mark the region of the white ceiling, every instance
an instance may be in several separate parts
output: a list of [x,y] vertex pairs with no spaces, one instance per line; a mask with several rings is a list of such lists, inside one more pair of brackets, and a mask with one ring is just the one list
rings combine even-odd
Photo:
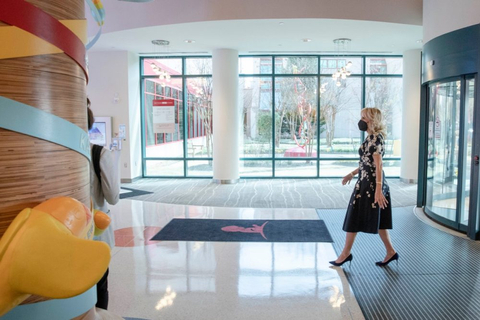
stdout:
[[[213,21],[189,23],[142,28],[102,34],[100,38],[91,51],[125,50],[141,54],[175,55],[202,54],[211,54],[213,49],[222,48],[238,49],[239,54],[260,54],[275,53],[279,54],[300,53],[326,54],[334,53],[334,48],[333,40],[337,38],[352,38],[348,54],[402,54],[406,50],[422,48],[422,26],[391,23],[351,20],[315,19],[292,19],[280,20],[271,20],[241,20]],[[168,40],[171,44],[167,47],[155,46],[150,42],[156,39]],[[185,40],[195,40],[195,43],[186,43]],[[307,37],[312,42],[303,42]]]

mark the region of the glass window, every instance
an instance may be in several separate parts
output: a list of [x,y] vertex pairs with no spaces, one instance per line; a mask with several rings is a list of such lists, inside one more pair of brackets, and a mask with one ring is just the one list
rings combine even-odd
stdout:
[[389,160],[388,158],[384,158],[383,161],[383,168],[386,177],[399,177],[400,175],[401,165],[401,161],[399,160]]
[[212,123],[213,119],[212,94],[212,77],[196,77],[186,79],[187,87],[187,134],[188,138],[187,143],[188,157],[193,158],[204,157],[211,158],[213,151],[213,127]]
[[213,165],[212,160],[208,160],[207,159],[203,160],[187,161],[187,176],[192,177],[213,177]]
[[[144,79],[144,109],[145,123],[144,123],[146,143],[146,148],[145,153],[146,157],[183,157],[183,119],[182,78],[172,78],[165,87],[163,82],[159,85],[160,80],[156,78],[152,79]],[[164,100],[168,100],[173,102],[173,106],[155,106],[155,103]],[[158,108],[162,108],[162,115],[159,114]],[[169,116],[167,120],[167,113]]]
[[184,176],[184,162],[181,160],[146,160],[145,175],[148,176],[158,176],[179,177]]
[[315,160],[305,159],[307,160],[275,160],[275,177],[317,177],[317,161]]
[[275,84],[275,157],[300,157],[317,158],[317,110],[318,88],[317,77],[276,77]]
[[[320,162],[320,177],[342,177],[346,175],[351,172],[359,166],[359,159],[351,160],[328,160],[322,159]],[[356,151],[358,155],[358,146]]]
[[182,75],[182,59],[174,58],[164,58],[160,59],[148,58],[143,59],[143,75],[160,75],[161,70],[162,71],[166,72],[170,75]]
[[[240,119],[243,133],[239,144],[241,160],[240,174],[244,177],[315,177],[319,174],[323,177],[344,176],[350,165],[358,163],[358,151],[362,136],[357,125],[362,107],[378,107],[383,111],[387,124],[386,154],[384,168],[387,176],[399,176],[400,161],[390,159],[400,157],[402,102],[402,69],[403,59],[398,57],[304,56],[255,56],[239,58],[239,88],[239,104],[242,115]],[[184,176],[209,177],[213,175],[212,162],[213,156],[212,57],[185,57],[181,58],[159,57],[142,58],[142,82],[144,134],[144,154],[149,159],[144,170],[146,176]],[[174,101],[171,125],[158,125],[159,113],[154,101],[168,99]],[[346,68],[346,76],[335,81],[331,75]],[[187,162],[184,170],[184,163],[170,158],[180,158]],[[321,161],[318,173],[317,161]],[[164,171],[163,167],[175,169]]]
[[359,57],[331,56],[320,57],[321,61],[321,67],[320,74],[332,74],[336,72],[341,68],[346,66],[351,61],[351,65],[346,69],[353,74],[361,74],[363,69],[362,66],[362,58]]
[[395,74],[399,75],[403,74],[403,58],[373,57],[366,59],[366,74],[387,74],[391,75]]
[[318,74],[318,57],[302,57],[298,56],[296,57],[275,57],[275,74]]
[[361,132],[359,130],[357,125],[360,117],[362,102],[362,83],[361,78],[355,77],[349,77],[345,80],[341,80],[341,85],[337,87],[335,79],[329,77],[322,77],[320,91],[320,152],[321,158],[335,158],[358,157],[358,149],[360,145]]
[[239,104],[243,111],[242,123],[243,131],[243,144],[240,145],[241,151],[241,157],[272,157],[272,85],[271,78],[249,77],[243,77],[239,79]]
[[375,77],[366,79],[365,98],[365,107],[375,107],[381,110],[387,129],[387,136],[385,142],[386,146],[385,151],[385,157],[401,157],[402,120],[403,84],[402,78],[393,78]]
[[239,57],[239,74],[272,74],[272,57]]
[[186,74],[189,75],[211,75],[212,73],[212,59],[210,58],[187,58],[186,61]]
[[240,177],[272,177],[272,160],[244,160],[240,162]]

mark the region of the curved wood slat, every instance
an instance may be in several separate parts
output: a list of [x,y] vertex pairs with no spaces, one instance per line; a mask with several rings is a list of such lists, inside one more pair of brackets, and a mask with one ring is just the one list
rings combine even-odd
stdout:
[[[87,127],[85,106],[86,94],[85,79],[80,67],[64,54],[39,56],[0,60],[0,95],[37,108],[56,115],[82,127],[85,131]],[[56,65],[60,65],[60,68],[55,68]]]
[[36,6],[54,17],[58,20],[75,19],[85,19],[85,6],[84,1],[72,0],[24,0]]
[[[0,62],[4,61],[7,63],[2,63],[1,67],[6,71],[4,72],[15,70],[16,73],[27,73],[41,71],[46,73],[59,74],[75,77],[85,80],[84,73],[72,59],[62,53],[57,54],[43,55],[28,57],[23,57],[12,59],[8,59],[0,60]],[[53,63],[57,66],[54,68],[50,67]]]

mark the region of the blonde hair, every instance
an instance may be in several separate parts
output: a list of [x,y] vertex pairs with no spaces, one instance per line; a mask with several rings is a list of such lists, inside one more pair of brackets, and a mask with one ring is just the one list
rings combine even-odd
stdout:
[[386,127],[383,121],[383,118],[382,113],[379,109],[375,108],[365,108],[361,111],[363,115],[370,120],[370,127],[374,134],[382,134],[383,138],[386,139]]

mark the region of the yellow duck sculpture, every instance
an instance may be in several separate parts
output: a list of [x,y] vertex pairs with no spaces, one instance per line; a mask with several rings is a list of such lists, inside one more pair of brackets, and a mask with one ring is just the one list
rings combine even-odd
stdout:
[[79,295],[94,286],[104,274],[110,262],[110,248],[106,243],[92,240],[94,234],[99,234],[110,224],[110,219],[104,212],[96,211],[94,217],[88,208],[77,200],[67,197],[60,197],[50,199],[33,208],[23,209],[12,222],[6,232],[0,240],[0,317],[21,303],[31,295],[36,295],[54,299],[70,298]]

